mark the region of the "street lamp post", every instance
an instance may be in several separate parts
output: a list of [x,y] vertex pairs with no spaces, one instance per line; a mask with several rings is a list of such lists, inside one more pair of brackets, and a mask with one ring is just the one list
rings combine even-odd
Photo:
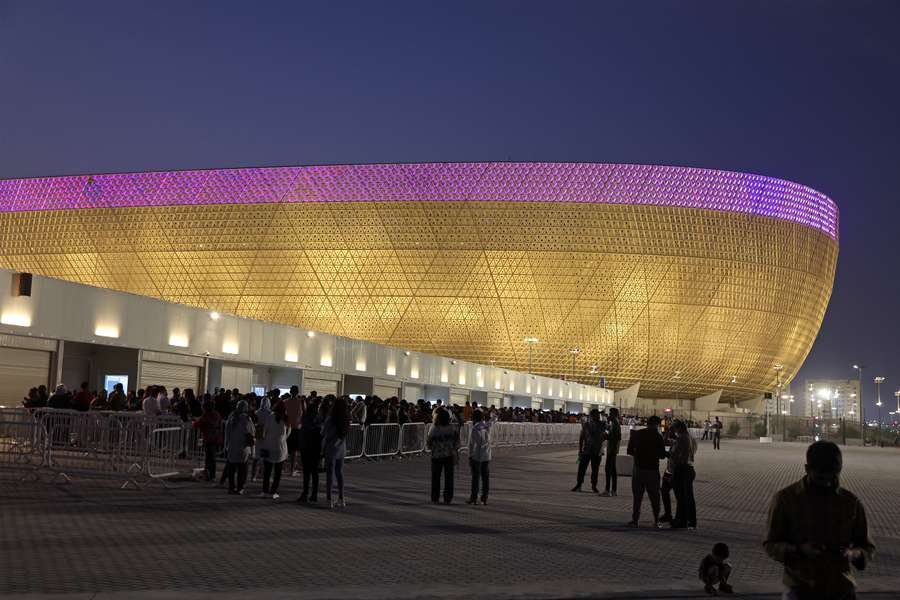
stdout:
[[885,381],[885,377],[879,376],[874,377],[874,382],[876,386],[876,403],[878,419],[878,440],[880,445],[882,435],[881,434],[882,425],[881,410],[882,403],[880,398],[880,394],[881,384]]
[[532,352],[534,344],[538,343],[538,338],[534,337],[527,337],[523,340],[528,346],[528,370],[529,374],[532,374]]
[[860,431],[862,446],[865,446],[865,427],[864,412],[863,397],[862,374],[865,366],[860,364],[854,364],[853,367],[858,373],[858,401],[859,409]]
[[578,354],[580,354],[581,350],[579,347],[573,347],[568,350],[572,357],[572,369],[571,373],[573,382],[575,379],[575,373],[576,359]]
[[897,401],[897,405],[896,414],[900,415],[900,390],[898,390],[894,392],[895,397]]

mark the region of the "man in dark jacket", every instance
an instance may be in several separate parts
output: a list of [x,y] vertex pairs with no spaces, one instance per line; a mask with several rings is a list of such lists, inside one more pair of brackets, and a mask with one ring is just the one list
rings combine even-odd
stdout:
[[633,509],[632,520],[627,524],[632,527],[637,527],[640,515],[640,510],[644,492],[649,496],[654,520],[654,528],[659,528],[660,488],[659,460],[668,457],[663,438],[659,431],[660,418],[652,415],[647,421],[646,429],[632,431],[630,437],[626,454],[633,456],[634,462],[632,477]]
[[599,410],[595,408],[590,411],[589,419],[582,426],[579,442],[578,468],[576,485],[572,488],[572,492],[580,492],[589,462],[591,467],[591,484],[593,493],[599,493],[597,488],[599,469],[602,457],[603,444],[606,438],[605,425],[601,422]]
[[875,547],[869,536],[866,515],[862,504],[854,494],[840,487],[841,451],[834,442],[818,441],[809,446],[806,457],[806,476],[776,494],[771,503],[768,522],[768,532],[764,545],[767,555],[784,565],[783,583],[788,587],[785,597],[795,600],[852,600],[856,598],[854,570],[862,570],[873,556]]
[[600,495],[606,497],[617,496],[617,476],[616,463],[621,441],[621,428],[619,420],[619,412],[617,408],[611,408],[609,413],[608,426],[607,457],[605,465],[605,491]]

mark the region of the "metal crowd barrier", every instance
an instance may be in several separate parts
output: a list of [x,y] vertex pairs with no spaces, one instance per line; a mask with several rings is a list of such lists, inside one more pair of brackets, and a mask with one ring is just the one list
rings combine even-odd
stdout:
[[[0,409],[0,469],[22,471],[24,478],[47,472],[69,483],[76,477],[102,477],[123,479],[122,487],[152,482],[165,483],[165,479],[197,471],[205,462],[205,450],[200,432],[174,415],[146,416],[138,412],[79,411],[55,409]],[[423,423],[383,423],[364,426],[352,424],[348,433],[346,458],[402,456],[426,453],[426,441],[432,425]],[[581,430],[581,424],[557,424],[494,422],[491,428],[492,447],[501,447],[576,443]],[[466,451],[472,423],[459,425],[460,451]]]

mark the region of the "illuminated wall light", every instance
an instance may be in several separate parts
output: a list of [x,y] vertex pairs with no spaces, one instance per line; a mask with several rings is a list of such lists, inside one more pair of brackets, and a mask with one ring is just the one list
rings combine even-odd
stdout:
[[299,362],[299,357],[297,351],[292,350],[288,350],[285,354],[284,361],[289,362],[295,363]]
[[212,320],[219,320],[221,316],[220,313],[219,313],[215,311],[211,311],[209,315]]
[[531,385],[530,381],[526,381],[526,393],[531,393]]
[[320,366],[329,367],[331,367],[333,363],[331,354],[323,354],[321,357],[320,362]]
[[355,364],[355,369],[358,371],[362,371],[362,372],[366,371],[366,365],[367,367],[366,358],[364,357],[358,357]]
[[184,348],[189,346],[189,340],[187,336],[182,334],[170,334],[168,342],[170,346],[180,347]]
[[102,337],[113,338],[119,338],[119,330],[117,326],[108,326],[100,325],[95,328],[95,335]]
[[498,377],[495,381],[495,389],[497,390],[501,389],[501,382],[499,378]]
[[515,391],[515,385],[513,380],[510,380],[509,387],[509,391]]
[[444,369],[441,374],[440,380],[443,384],[449,382],[449,377],[448,372]]
[[23,313],[3,313],[0,317],[0,323],[7,325],[22,327],[31,327],[31,316]]
[[386,374],[390,376],[395,376],[396,374],[396,366],[393,364],[388,364],[386,368]]
[[306,334],[308,338],[314,338],[316,334],[315,333],[314,331],[310,330],[306,332]]
[[419,370],[417,365],[413,365],[410,369],[410,378],[414,379],[418,379],[419,377]]
[[465,385],[466,383],[466,377],[465,372],[460,372],[458,375],[458,384],[461,385]]
[[239,344],[235,341],[223,341],[222,353],[235,355],[239,353]]

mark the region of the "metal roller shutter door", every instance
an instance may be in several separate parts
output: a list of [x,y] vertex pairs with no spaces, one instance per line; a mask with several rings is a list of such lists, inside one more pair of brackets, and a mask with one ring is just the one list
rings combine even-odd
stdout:
[[170,391],[175,387],[185,390],[189,388],[195,391],[199,391],[200,368],[196,366],[148,361],[142,361],[141,368],[140,387],[145,388],[149,385],[163,385]]
[[373,395],[377,396],[380,398],[385,399],[393,397],[400,397],[400,390],[399,386],[390,386],[380,385],[376,384],[373,388]]
[[14,348],[0,347],[0,405],[7,406],[20,406],[29,389],[41,385],[48,385],[51,353],[45,351]]
[[420,399],[425,399],[425,394],[424,389],[421,385],[407,384],[404,387],[404,399],[408,402],[416,403]]
[[450,397],[450,405],[456,405],[463,406],[469,399],[469,394],[465,391],[451,390]]
[[329,394],[338,395],[338,381],[309,378],[310,377],[303,377],[303,384],[302,395],[308,395],[311,391],[316,391],[318,396],[323,397]]

